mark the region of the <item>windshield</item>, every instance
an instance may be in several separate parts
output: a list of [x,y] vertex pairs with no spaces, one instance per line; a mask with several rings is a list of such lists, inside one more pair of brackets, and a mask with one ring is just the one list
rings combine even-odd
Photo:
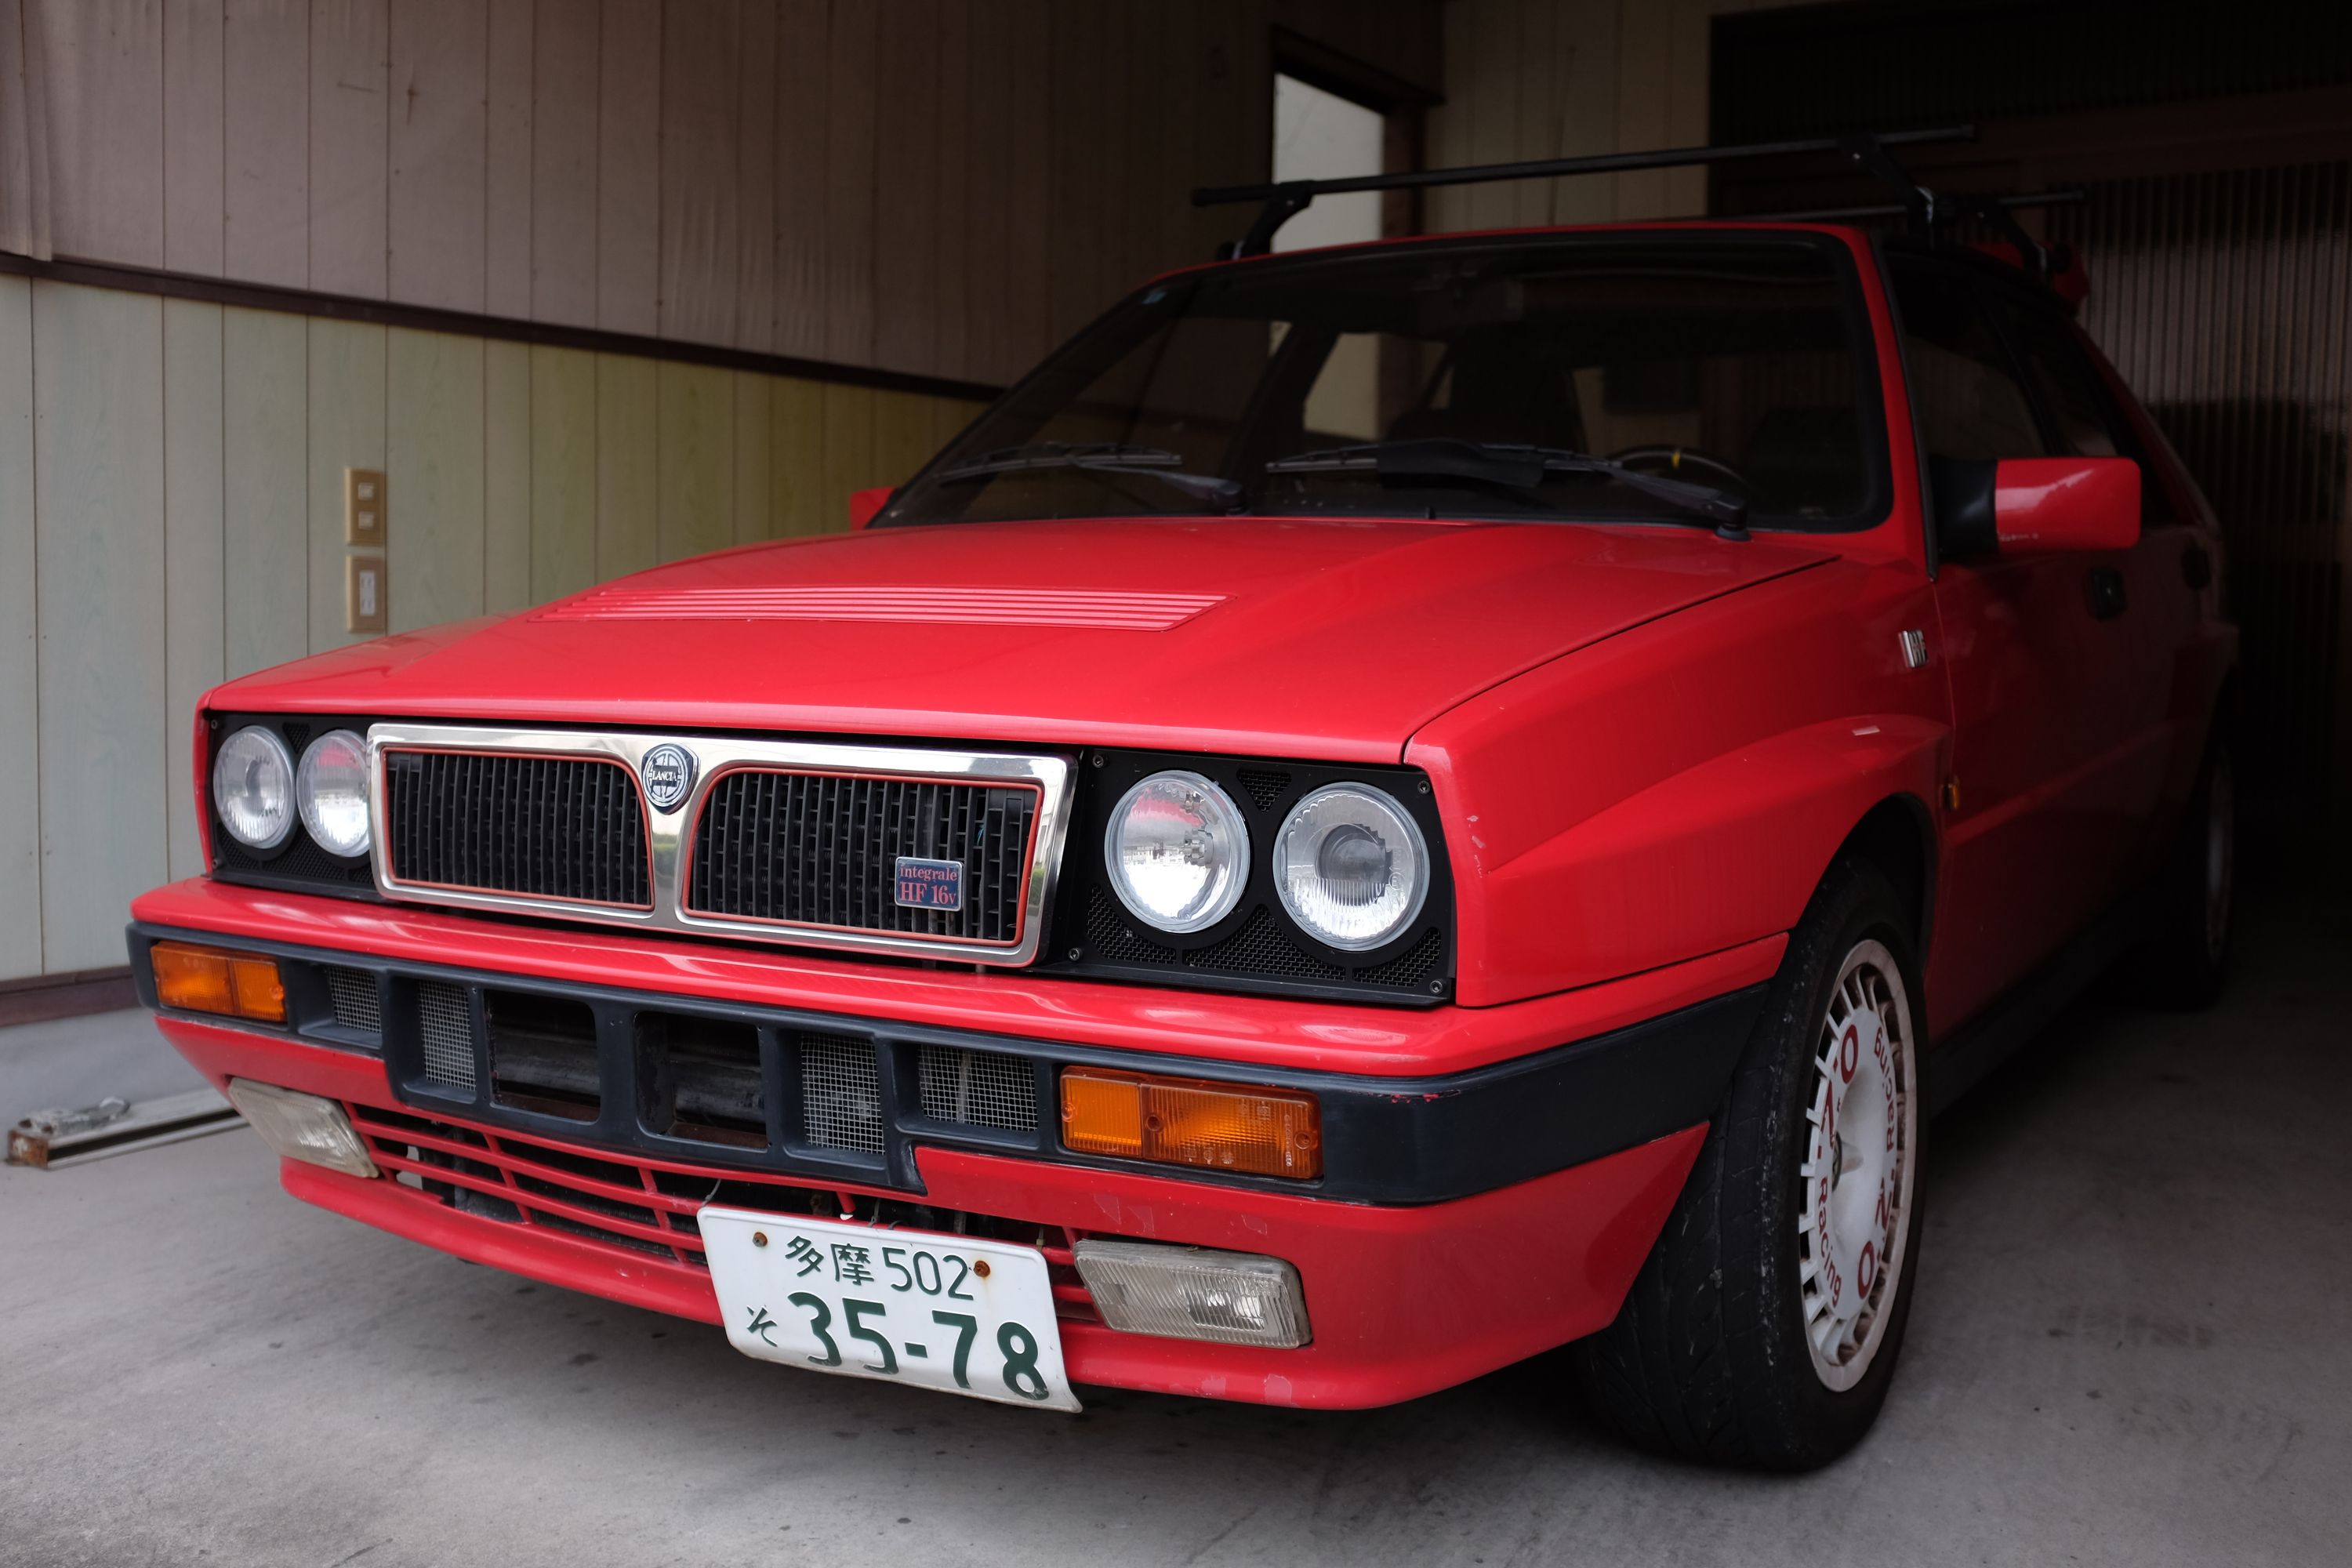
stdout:
[[1268,259],[1175,278],[1147,288],[1096,323],[992,407],[891,503],[883,524],[1245,512],[1704,521],[1727,509],[1759,528],[1840,529],[1868,525],[1885,512],[1884,437],[1857,290],[1844,247],[1815,235],[1654,234],[1451,242]]

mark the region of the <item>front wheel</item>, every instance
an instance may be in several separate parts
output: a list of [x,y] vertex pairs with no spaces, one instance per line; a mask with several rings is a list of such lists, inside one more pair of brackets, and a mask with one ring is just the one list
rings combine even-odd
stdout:
[[1918,1072],[1924,1015],[1907,917],[1888,879],[1871,863],[1843,858],[1822,884],[1791,941],[1766,1008],[1675,1209],[1613,1324],[1570,1350],[1593,1406],[1637,1443],[1698,1460],[1778,1469],[1811,1468],[1841,1455],[1868,1430],[1886,1395],[1905,1326],[1918,1256],[1923,1100]]

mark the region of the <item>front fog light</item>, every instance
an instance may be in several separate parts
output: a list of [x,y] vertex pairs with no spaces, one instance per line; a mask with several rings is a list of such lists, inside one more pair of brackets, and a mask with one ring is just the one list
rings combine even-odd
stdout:
[[322,1098],[252,1080],[231,1078],[226,1088],[227,1097],[270,1150],[282,1156],[362,1177],[376,1177],[379,1173],[340,1106]]
[[1311,1339],[1298,1274],[1289,1263],[1270,1257],[1153,1244],[1089,1238],[1076,1242],[1075,1263],[1108,1325],[1120,1331],[1272,1348],[1297,1348]]

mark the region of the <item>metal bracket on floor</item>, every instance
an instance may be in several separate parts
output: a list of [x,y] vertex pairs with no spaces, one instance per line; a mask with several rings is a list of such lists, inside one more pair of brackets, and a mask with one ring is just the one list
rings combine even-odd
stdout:
[[40,1110],[22,1119],[8,1131],[6,1163],[52,1169],[190,1139],[241,1124],[239,1113],[217,1090],[205,1089],[135,1103],[113,1096],[90,1108]]

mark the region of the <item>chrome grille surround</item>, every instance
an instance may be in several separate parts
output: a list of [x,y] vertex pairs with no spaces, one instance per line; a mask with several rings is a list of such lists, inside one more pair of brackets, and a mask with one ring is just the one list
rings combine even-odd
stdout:
[[[1066,839],[1075,775],[1067,756],[625,731],[506,729],[381,721],[368,731],[373,870],[377,890],[387,900],[521,913],[610,925],[736,938],[766,943],[1013,966],[1032,963],[1045,934],[1045,915]],[[915,934],[733,919],[692,911],[684,900],[693,827],[716,780],[747,768],[1027,786],[1040,795],[1024,879],[1018,934],[1011,943],[985,945]],[[529,895],[404,882],[394,875],[388,832],[386,754],[405,750],[618,761],[638,783],[651,846],[652,908],[634,909]],[[646,755],[664,745],[684,747],[697,761],[692,785],[670,809],[658,808],[642,786]]]

